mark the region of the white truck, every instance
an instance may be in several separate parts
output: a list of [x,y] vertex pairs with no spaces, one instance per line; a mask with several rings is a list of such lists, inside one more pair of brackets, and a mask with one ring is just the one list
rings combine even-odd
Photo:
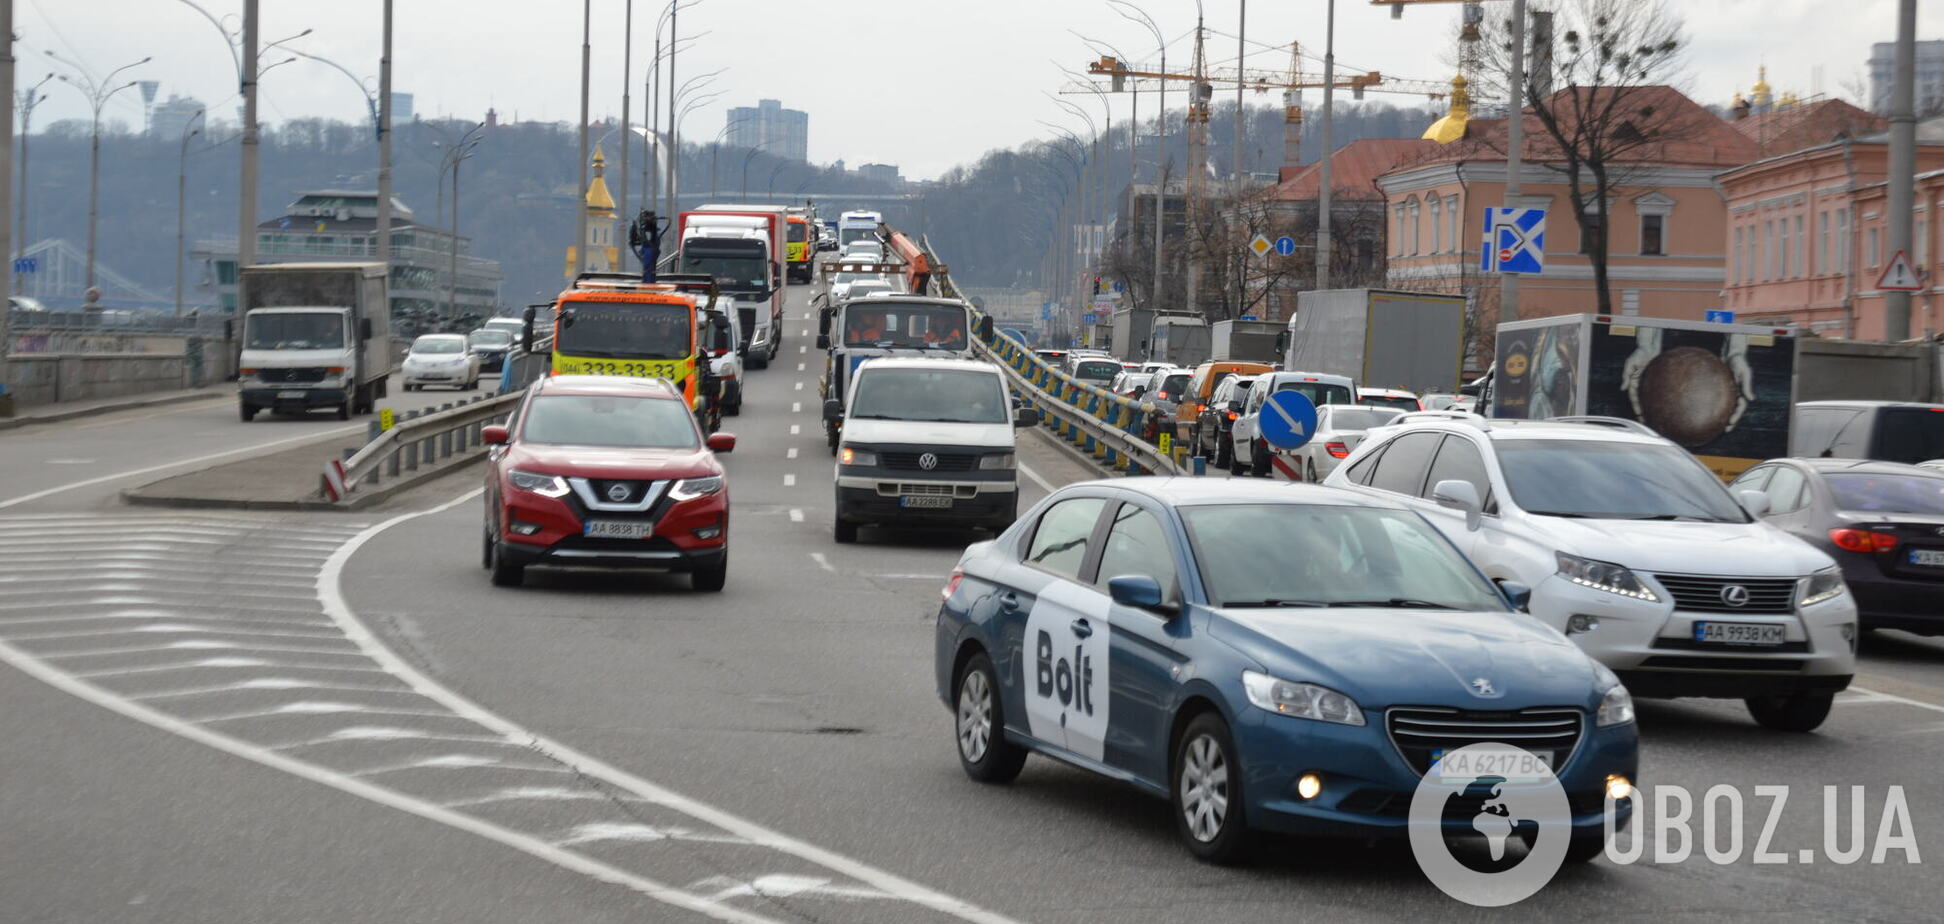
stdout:
[[377,263],[288,263],[247,266],[240,273],[239,306],[243,321],[239,362],[239,417],[247,423],[261,410],[302,413],[319,408],[334,409],[339,420],[372,411],[377,399],[385,397],[391,366],[391,324],[386,267]]
[[1233,319],[1215,322],[1211,327],[1209,361],[1243,361],[1273,363],[1280,360],[1278,347],[1282,326],[1272,321],[1240,320]]
[[1464,352],[1465,297],[1455,295],[1372,289],[1301,291],[1296,314],[1288,323],[1284,341],[1283,369],[1347,376],[1363,387],[1399,388],[1418,393],[1452,393],[1458,388]]

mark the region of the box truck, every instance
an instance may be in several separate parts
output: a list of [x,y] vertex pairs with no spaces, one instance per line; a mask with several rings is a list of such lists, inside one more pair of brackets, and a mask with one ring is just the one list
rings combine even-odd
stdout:
[[243,322],[239,360],[239,417],[247,423],[263,408],[279,412],[304,412],[318,408],[334,409],[340,420],[371,411],[377,399],[387,395],[386,380],[391,371],[391,325],[386,266],[376,263],[287,263],[246,266],[240,272],[238,303]]
[[1211,325],[1209,359],[1213,361],[1231,360],[1270,363],[1279,362],[1281,358],[1278,346],[1283,327],[1280,323],[1248,320],[1223,320]]
[[706,274],[714,277],[721,292],[735,299],[744,336],[744,355],[752,368],[764,368],[780,349],[784,303],[786,292],[784,279],[787,241],[787,209],[782,206],[711,204],[680,214],[678,225],[679,254],[675,272],[683,274]]
[[1376,289],[1313,290],[1299,293],[1296,315],[1286,325],[1283,362],[1286,370],[1326,373],[1350,377],[1363,387],[1404,389],[1418,393],[1449,393],[1458,388],[1464,351],[1464,321],[1466,300],[1463,296]]

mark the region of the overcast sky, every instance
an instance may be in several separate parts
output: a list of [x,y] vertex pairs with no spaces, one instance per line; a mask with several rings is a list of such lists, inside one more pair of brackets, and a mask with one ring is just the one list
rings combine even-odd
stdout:
[[[920,0],[837,3],[772,0],[703,0],[679,16],[680,33],[696,39],[678,54],[679,80],[723,68],[709,88],[723,93],[683,122],[683,139],[706,143],[724,127],[724,109],[771,97],[808,112],[812,160],[897,163],[908,177],[928,178],[991,149],[1050,134],[1040,120],[1082,125],[1043,94],[1069,81],[1052,62],[1080,69],[1094,54],[1070,29],[1112,44],[1140,63],[1159,60],[1147,28],[1123,20],[1102,0]],[[582,4],[573,0],[398,0],[395,29],[395,89],[414,94],[419,115],[479,119],[493,106],[502,119],[571,121],[577,113]],[[1763,61],[1778,92],[1846,94],[1848,85],[1864,80],[1871,43],[1893,38],[1896,0],[1669,0],[1689,26],[1686,87],[1704,102],[1723,103],[1753,83]],[[161,81],[161,99],[173,93],[196,97],[234,119],[236,81],[231,59],[217,28],[180,0],[15,0],[21,83],[29,86],[50,70],[71,71],[47,57],[50,50],[99,74],[148,55],[154,60],[123,75]],[[1459,11],[1457,3],[1415,6],[1400,21],[1364,0],[1337,0],[1339,65],[1417,80],[1449,80]],[[380,38],[380,0],[266,0],[261,31],[265,43],[311,28],[294,46],[335,60],[375,85]],[[261,117],[269,123],[312,114],[350,120],[366,118],[363,98],[349,77],[301,58],[264,75]],[[1325,0],[1256,0],[1248,5],[1249,67],[1286,69],[1292,40],[1321,56]],[[624,0],[593,0],[593,117],[620,113]],[[1169,41],[1169,70],[1186,67],[1196,7],[1190,0],[1141,0]],[[1238,0],[1206,0],[1210,61],[1232,66],[1237,54]],[[644,74],[664,0],[637,0],[634,73]],[[81,93],[52,82],[35,124],[87,114]],[[1944,38],[1944,3],[1920,1],[1919,38]],[[143,114],[136,90],[110,100],[106,117],[139,125]],[[197,0],[228,24],[240,25],[241,0]],[[1488,17],[1499,18],[1507,3],[1487,2]],[[1075,96],[1098,119],[1099,101]],[[1250,96],[1256,105],[1280,104],[1272,95]],[[1113,104],[1117,120],[1127,115],[1125,96]],[[1143,93],[1143,111],[1151,117],[1155,98]],[[1376,97],[1418,104],[1419,96]],[[266,64],[288,57],[272,50]]]

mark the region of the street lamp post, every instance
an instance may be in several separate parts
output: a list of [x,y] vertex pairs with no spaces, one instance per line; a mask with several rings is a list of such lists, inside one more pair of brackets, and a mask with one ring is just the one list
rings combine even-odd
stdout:
[[186,243],[186,167],[187,147],[191,139],[202,131],[195,124],[204,118],[205,110],[199,109],[185,124],[180,143],[178,186],[178,221],[175,260],[174,314],[179,317],[183,314],[183,292],[184,254]]
[[[39,90],[56,77],[51,71],[18,99],[17,104],[21,117],[18,189],[15,206],[16,212],[16,230],[14,247],[10,249],[17,260],[23,257],[29,245],[28,204],[29,146],[32,114],[37,105],[48,98]],[[25,276],[16,265],[14,294],[25,294]]]
[[[583,43],[581,51],[581,92],[577,134],[579,142],[579,181],[577,191],[584,193],[588,186],[589,159],[588,128],[591,58],[591,0],[584,0],[583,19]],[[583,207],[577,210],[574,277],[578,277],[585,269],[588,219],[587,210]],[[453,231],[456,237],[456,226]]]
[[752,120],[746,117],[739,119],[731,120],[727,122],[710,144],[711,152],[710,177],[710,197],[714,198],[717,191],[717,175],[716,162],[721,140],[728,131],[735,126]]
[[[471,155],[480,143],[479,133],[484,129],[483,124],[476,124],[462,135],[459,141],[446,148],[442,161],[439,181],[443,192],[444,173],[449,167],[452,175],[451,221],[449,247],[449,266],[446,319],[456,316],[456,295],[458,271],[460,164]],[[585,209],[581,209],[583,216],[583,242],[575,249],[580,258],[577,273],[585,264],[584,224],[585,220]]]
[[[623,46],[624,56],[623,66],[622,123],[618,180],[618,212],[624,225],[631,224],[632,218],[628,210],[630,193],[629,189],[631,140],[628,129],[631,125],[631,88],[633,27],[632,22],[633,0],[626,0],[624,18]],[[625,272],[632,247],[622,247],[618,265],[614,269]]]
[[[1166,79],[1156,84],[1159,98],[1157,124],[1155,215],[1155,240],[1152,273],[1153,277],[1154,305],[1159,310],[1163,305],[1163,255],[1165,232],[1165,154],[1167,134]],[[1144,11],[1125,0],[1110,0],[1122,17],[1142,25],[1149,29],[1158,46],[1161,72],[1166,73],[1166,40],[1151,18]]]
[[750,163],[754,156],[762,150],[762,145],[750,148],[745,157],[742,167],[742,181],[741,196],[746,199],[748,194],[748,171]]
[[101,115],[106,102],[119,92],[136,86],[136,80],[114,86],[116,76],[129,69],[146,63],[152,59],[147,57],[115,69],[98,82],[78,65],[61,58],[50,51],[48,56],[77,70],[78,79],[65,74],[57,76],[60,81],[74,87],[86,97],[92,112],[90,163],[90,184],[87,235],[86,277],[87,305],[95,305],[93,292],[96,280],[98,207]]

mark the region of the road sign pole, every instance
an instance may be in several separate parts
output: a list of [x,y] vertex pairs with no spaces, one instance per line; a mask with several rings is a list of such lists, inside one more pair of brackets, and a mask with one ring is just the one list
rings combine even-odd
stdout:
[[[1511,31],[1511,71],[1508,82],[1513,103],[1506,122],[1507,134],[1507,175],[1504,197],[1506,207],[1516,208],[1520,206],[1523,133],[1523,112],[1525,97],[1525,62],[1526,0],[1513,0]],[[1519,281],[1517,275],[1501,274],[1499,323],[1519,320]]]

